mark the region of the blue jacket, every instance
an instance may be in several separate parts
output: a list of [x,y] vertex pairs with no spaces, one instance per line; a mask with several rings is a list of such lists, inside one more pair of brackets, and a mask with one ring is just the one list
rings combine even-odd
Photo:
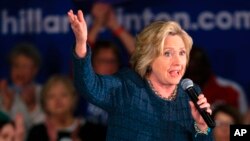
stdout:
[[202,134],[196,134],[194,127],[194,120],[191,114],[191,110],[188,102],[189,100],[188,94],[179,86],[178,86],[176,99],[172,101],[166,101],[154,94],[146,80],[142,79],[136,72],[130,69],[123,70],[114,75],[106,76],[98,75],[94,73],[91,63],[91,52],[90,47],[87,47],[87,54],[84,59],[80,59],[73,55],[74,69],[74,76],[75,84],[80,93],[81,93],[92,103],[102,108],[107,111],[109,115],[108,126],[107,141],[213,141],[211,131],[208,135]]

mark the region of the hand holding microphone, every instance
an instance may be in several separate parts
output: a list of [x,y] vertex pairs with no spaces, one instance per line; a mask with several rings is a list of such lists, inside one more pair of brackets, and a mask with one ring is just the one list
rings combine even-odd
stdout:
[[187,92],[189,96],[197,110],[195,110],[192,108],[192,104],[191,103],[192,114],[196,121],[201,121],[200,117],[201,118],[202,117],[205,122],[206,123],[208,127],[213,128],[215,127],[215,123],[213,119],[211,117],[209,113],[211,113],[210,105],[211,104],[207,103],[205,96],[204,98],[204,95],[198,95],[198,94],[194,88],[194,84],[193,84],[192,80],[188,79],[184,79],[181,83],[182,88]]

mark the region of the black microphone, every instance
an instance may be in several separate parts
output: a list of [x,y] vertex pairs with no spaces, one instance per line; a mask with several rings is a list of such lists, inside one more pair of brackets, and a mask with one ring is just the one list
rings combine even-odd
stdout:
[[213,128],[217,125],[215,124],[214,120],[211,117],[209,113],[207,113],[205,109],[201,109],[197,103],[198,99],[198,94],[194,88],[193,85],[194,87],[193,81],[189,79],[185,78],[187,79],[183,79],[181,83],[182,88],[187,92],[190,98],[201,115],[208,126],[208,127]]

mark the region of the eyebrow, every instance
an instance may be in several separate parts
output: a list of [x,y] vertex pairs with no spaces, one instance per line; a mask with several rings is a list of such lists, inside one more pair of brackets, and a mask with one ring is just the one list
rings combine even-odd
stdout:
[[[163,50],[170,49],[175,49],[175,47],[164,47]],[[185,49],[186,51],[186,48],[185,47],[181,47],[180,50]]]

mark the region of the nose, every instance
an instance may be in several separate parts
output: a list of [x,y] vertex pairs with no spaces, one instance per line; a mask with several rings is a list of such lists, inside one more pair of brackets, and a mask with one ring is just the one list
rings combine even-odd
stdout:
[[173,64],[177,66],[179,66],[181,63],[181,56],[179,54],[175,54],[173,57]]

